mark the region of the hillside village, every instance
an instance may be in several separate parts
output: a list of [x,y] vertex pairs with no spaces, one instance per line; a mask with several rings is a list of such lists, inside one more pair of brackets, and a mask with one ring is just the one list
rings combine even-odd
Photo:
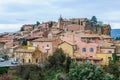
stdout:
[[66,56],[70,56],[72,60],[73,60],[77,61],[81,63],[85,61],[85,60],[89,60],[94,64],[98,65],[99,64],[104,65],[108,65],[109,60],[114,58],[113,57],[112,54],[116,54],[116,56],[120,56],[119,52],[120,44],[119,46],[120,43],[116,41],[110,36],[111,30],[111,26],[108,24],[104,24],[101,22],[96,20],[95,16],[92,17],[92,19],[84,18],[79,18],[65,19],[60,16],[57,22],[54,21],[50,21],[41,23],[37,22],[36,24],[26,24],[21,27],[20,31],[19,31],[15,33],[4,33],[0,35],[0,55],[4,55],[5,54],[9,56],[14,58],[14,60],[19,62],[19,64],[38,64],[47,63],[47,60],[48,56],[52,55],[54,51],[58,48],[61,48],[66,54]]

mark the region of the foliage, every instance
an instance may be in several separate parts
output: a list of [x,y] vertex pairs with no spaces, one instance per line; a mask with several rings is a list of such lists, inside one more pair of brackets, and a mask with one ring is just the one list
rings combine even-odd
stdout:
[[96,16],[92,16],[91,21],[97,23],[97,19]]
[[25,28],[21,27],[20,31],[24,31],[24,29]]
[[120,76],[120,62],[117,62],[115,63],[111,61],[108,66],[105,66],[104,68],[105,72],[109,73],[114,75],[117,80]]
[[2,58],[6,60],[10,59],[9,58],[9,56],[8,55],[4,55]]
[[51,21],[49,25],[50,29],[53,25],[53,22]]
[[104,74],[104,71],[102,67],[101,66],[97,66],[93,65],[90,61],[86,61],[86,62],[82,64],[74,63],[71,64],[70,69],[68,75],[68,80],[114,80],[114,76],[110,74]]
[[12,74],[5,73],[7,74],[4,74],[0,76],[0,80],[14,80]]
[[118,61],[118,57],[116,52],[112,54],[114,64],[115,63]]
[[50,68],[45,69],[44,73],[44,77],[43,80],[58,80],[62,79],[60,75],[60,72],[61,74],[64,70],[63,67],[55,67],[57,68],[52,67]]
[[10,67],[0,67],[0,74],[3,74],[8,72],[9,68]]
[[41,68],[36,65],[21,65],[17,67],[16,70],[16,74],[22,78],[26,80],[30,80],[28,79],[33,80],[42,80],[43,76]]
[[62,66],[63,66],[63,62],[65,61],[65,55],[62,49],[60,48],[61,49],[56,49],[56,50],[51,57],[50,55],[48,59],[48,60],[51,66],[57,67]]
[[115,40],[120,40],[120,37],[116,37]]
[[65,70],[67,74],[69,71],[70,66],[71,62],[71,58],[68,56],[67,58],[66,56],[66,60],[65,63],[66,61],[65,66]]
[[80,25],[80,20],[78,20],[78,25]]
[[22,43],[23,46],[27,46],[27,40],[23,40]]
[[37,26],[41,23],[39,21],[36,21],[36,26]]

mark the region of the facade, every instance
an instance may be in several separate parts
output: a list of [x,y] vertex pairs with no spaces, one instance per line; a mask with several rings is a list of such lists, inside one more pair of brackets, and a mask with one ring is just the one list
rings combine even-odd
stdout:
[[[75,44],[77,48],[75,52],[74,52],[72,47],[69,47],[68,46],[68,45],[64,43],[64,46],[63,44],[59,45],[62,46],[64,51],[66,52],[67,50],[72,52],[67,52],[70,54],[68,55],[74,54],[74,59],[76,56],[76,59],[80,61],[83,60],[90,60],[94,63],[99,63],[99,64],[101,63],[103,65],[108,65],[109,58],[113,59],[112,58],[112,55],[115,51],[115,45],[114,47],[113,43],[111,43],[104,41],[103,37],[102,39],[100,35],[94,34],[88,34],[78,33],[80,32],[76,33],[71,32],[67,33],[61,35],[61,40],[64,42],[70,43],[74,43],[74,46]],[[68,49],[66,49],[66,45],[68,47]],[[108,57],[105,57],[106,56]]]
[[60,39],[58,38],[40,38],[32,41],[33,46],[38,46],[39,50],[43,51],[41,52],[44,53],[48,53],[48,56],[53,54],[53,52],[57,49],[59,42],[60,44]]
[[26,31],[32,31],[34,27],[34,25],[32,24],[27,24],[23,25],[23,30]]
[[83,31],[90,30],[96,34],[99,34],[110,35],[111,29],[110,25],[109,24],[105,24],[103,25],[102,23],[102,25],[98,23],[95,23],[90,20],[86,18],[77,18],[67,19],[63,19],[60,15],[60,18],[58,20],[58,28],[60,29],[67,30],[71,31],[69,30],[76,31]]
[[100,58],[102,58],[101,66],[102,65],[108,65],[110,60],[114,59],[112,57],[112,52],[111,54],[107,53],[97,53],[97,55],[96,56]]
[[19,62],[19,64],[41,64],[45,62],[46,62],[46,60],[47,58],[43,55],[39,49],[32,50],[28,49],[19,48],[15,50],[14,53],[14,60]]
[[77,46],[73,43],[63,42],[59,44],[58,48],[62,48],[62,49],[65,53],[67,55],[71,57],[72,59],[74,57],[76,49],[77,49]]

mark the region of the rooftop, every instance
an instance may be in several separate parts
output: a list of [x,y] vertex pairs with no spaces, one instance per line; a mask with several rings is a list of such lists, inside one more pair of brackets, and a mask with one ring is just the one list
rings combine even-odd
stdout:
[[33,42],[50,42],[56,40],[58,38],[41,38],[33,40]]
[[35,51],[33,50],[27,49],[19,48],[14,51],[16,52],[27,53],[33,53]]

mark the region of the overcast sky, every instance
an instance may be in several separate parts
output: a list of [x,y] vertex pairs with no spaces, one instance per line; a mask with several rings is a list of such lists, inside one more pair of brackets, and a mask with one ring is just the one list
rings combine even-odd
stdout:
[[120,28],[120,0],[0,0],[0,33],[3,32],[8,32],[15,31],[19,30],[22,25],[25,24],[33,24],[37,22],[35,21],[40,21],[41,23],[47,21],[51,20],[56,21],[57,21],[60,15],[61,14],[63,18],[68,18],[66,19],[73,18],[86,18],[90,19],[92,16],[96,16],[99,21],[103,21],[104,23],[111,24],[112,28],[112,29],[119,28]]

